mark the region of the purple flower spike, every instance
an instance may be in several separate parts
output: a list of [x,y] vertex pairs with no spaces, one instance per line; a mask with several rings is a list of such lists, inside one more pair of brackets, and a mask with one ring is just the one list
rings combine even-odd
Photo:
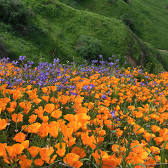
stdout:
[[114,111],[110,112],[113,118],[115,117],[115,110],[112,110]]
[[84,85],[83,88],[83,90],[88,90],[90,88],[86,85]]
[[19,56],[19,60],[22,61],[24,61],[26,57],[27,56]]
[[96,64],[98,61],[99,60],[92,60],[92,64]]
[[107,97],[104,93],[102,96],[102,99],[106,99]]
[[109,65],[111,67],[115,64],[112,62],[110,62]]
[[99,58],[103,58],[103,55],[99,55]]
[[58,62],[60,61],[59,58],[55,59],[54,59],[53,63],[54,61],[54,64],[60,63]]

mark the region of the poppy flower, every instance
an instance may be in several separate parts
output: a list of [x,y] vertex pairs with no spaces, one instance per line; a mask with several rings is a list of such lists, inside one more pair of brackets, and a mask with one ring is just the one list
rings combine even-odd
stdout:
[[47,102],[48,102],[50,97],[48,96],[42,96],[41,98]]
[[54,110],[51,114],[51,116],[57,119],[61,117],[62,115],[62,111],[60,110]]
[[155,137],[154,139],[157,145],[159,145],[163,142],[163,138],[161,137]]
[[74,153],[80,156],[80,158],[84,158],[86,155],[85,151],[83,151],[85,150],[79,147],[76,146],[72,148],[71,153]]
[[42,160],[47,162],[48,164],[50,160],[50,157],[54,151],[53,147],[48,147],[50,148],[40,148],[40,156]]
[[53,104],[46,104],[44,110],[48,113],[52,113],[55,108],[55,105]]
[[35,158],[38,153],[39,153],[40,149],[41,148],[34,146],[32,146],[27,149],[33,158]]
[[38,166],[42,166],[44,163],[45,162],[41,159],[35,159],[34,162],[35,165]]
[[55,121],[54,121],[50,122],[51,123],[47,126],[49,126],[49,131],[48,131],[51,136],[55,138],[58,136],[58,132],[60,128],[59,127],[59,123]]
[[33,115],[29,116],[29,118],[28,122],[31,124],[35,122],[37,118],[37,115],[31,114]]
[[79,161],[80,157],[80,156],[74,153],[68,153],[64,158],[63,160],[64,162],[65,163],[76,168],[80,168],[83,164]]
[[17,142],[23,142],[25,139],[26,135],[24,133],[20,132],[18,133],[17,133],[13,139],[14,140]]
[[0,131],[6,128],[7,124],[7,123],[6,119],[1,119],[0,117]]
[[37,122],[35,123],[34,123],[28,126],[27,128],[27,132],[32,133],[36,133],[34,134],[38,133],[39,129],[41,126],[41,124]]
[[43,123],[42,123],[38,130],[38,135],[42,138],[43,138],[47,136],[49,132],[49,127],[47,122]]
[[57,143],[55,146],[56,150],[57,149],[56,153],[61,157],[63,157],[66,151],[66,145],[63,141],[62,143]]
[[13,121],[18,123],[23,121],[23,114],[19,113],[19,114],[14,113],[13,115],[12,113],[12,121]]
[[21,143],[24,147],[26,150],[29,146],[29,140],[24,140],[26,141],[22,141]]

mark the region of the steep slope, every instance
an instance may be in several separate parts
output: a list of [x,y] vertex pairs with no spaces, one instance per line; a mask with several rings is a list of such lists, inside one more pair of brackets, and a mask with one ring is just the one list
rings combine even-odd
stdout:
[[[69,0],[71,1],[67,4],[71,4],[77,8],[81,9],[86,10],[86,9],[95,13],[98,13],[105,16],[110,17],[115,17],[124,21],[131,26],[132,29],[142,40],[152,44],[154,47],[162,49],[168,49],[168,36],[166,35],[168,32],[168,0],[129,0],[128,4],[123,1],[125,0],[85,0],[81,1]],[[62,2],[67,3],[67,1],[65,0],[61,0]],[[76,3],[73,2],[75,1]]]
[[82,60],[88,59],[95,59],[100,54],[104,55],[105,59],[107,59],[113,54],[118,56],[123,64],[125,60],[125,56],[131,58],[137,65],[140,64],[146,66],[149,61],[151,61],[153,66],[151,71],[163,70],[162,66],[157,59],[156,54],[152,54],[152,50],[149,48],[128,29],[119,19],[111,18],[91,12],[76,9],[64,4],[57,0],[24,0],[23,2],[25,7],[31,9],[32,13],[32,17],[29,19],[29,23],[21,30],[17,28],[13,28],[11,24],[2,22],[0,24],[0,37],[8,49],[10,54],[14,56],[25,55],[36,62],[41,61],[50,61],[54,58],[59,57],[64,62],[74,60],[81,63]]

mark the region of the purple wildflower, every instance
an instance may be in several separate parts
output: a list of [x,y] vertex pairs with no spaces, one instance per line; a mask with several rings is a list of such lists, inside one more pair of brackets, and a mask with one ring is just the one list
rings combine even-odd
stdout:
[[102,96],[102,99],[106,99],[107,97],[104,93]]
[[113,118],[115,117],[115,110],[112,110],[114,111],[110,112]]
[[27,56],[19,56],[19,60],[22,61],[24,61],[26,57]]

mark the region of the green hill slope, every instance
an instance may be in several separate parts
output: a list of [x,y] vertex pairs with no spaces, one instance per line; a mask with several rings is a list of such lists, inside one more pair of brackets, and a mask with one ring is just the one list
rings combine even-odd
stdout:
[[[62,0],[60,1],[65,2],[74,6],[80,9],[88,10],[108,17],[116,17],[116,18],[125,20],[126,22],[131,24],[133,30],[138,36],[139,37],[145,41],[150,43],[157,48],[164,49],[168,49],[168,36],[166,35],[168,32],[168,0],[130,0],[129,4],[125,3],[124,0],[84,0],[80,1],[70,0],[69,2],[66,0]],[[76,3],[73,2],[75,1]]]
[[7,48],[10,54],[15,57],[20,55],[24,55],[36,62],[41,61],[50,61],[54,58],[59,57],[63,62],[75,60],[75,61],[80,62],[86,59],[95,59],[100,54],[104,55],[105,59],[106,59],[112,55],[116,55],[121,59],[121,63],[125,61],[125,56],[131,58],[136,65],[140,64],[144,66],[148,65],[148,62],[152,62],[151,71],[163,70],[162,64],[158,60],[156,53],[142,41],[123,24],[119,19],[98,14],[84,10],[76,9],[57,0],[25,0],[23,1],[25,8],[31,9],[31,15],[28,19],[27,24],[23,26],[13,27],[10,22],[0,22],[0,35],[1,39]]

